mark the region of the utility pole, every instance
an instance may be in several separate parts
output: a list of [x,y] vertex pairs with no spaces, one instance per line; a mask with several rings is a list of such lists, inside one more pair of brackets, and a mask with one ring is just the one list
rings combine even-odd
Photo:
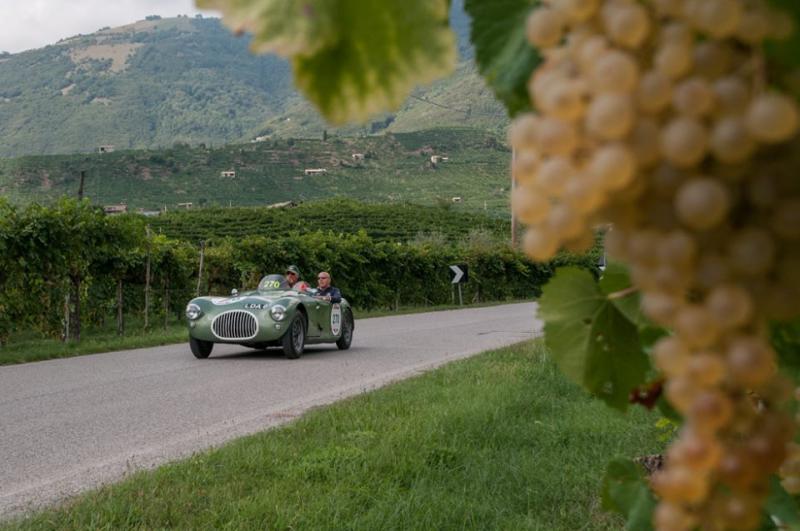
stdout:
[[84,192],[85,174],[86,174],[85,170],[81,170],[80,173],[80,181],[78,193],[78,200],[82,200],[83,198]]
[[196,292],[195,296],[199,296],[200,292],[202,278],[203,274],[204,258],[205,244],[205,240],[200,241],[199,267],[198,270],[198,278],[197,283]]
[[146,262],[146,275],[145,282],[144,305],[145,305],[144,312],[144,329],[147,330],[149,326],[149,313],[150,291],[151,255],[151,234],[149,224],[146,228],[147,251]]

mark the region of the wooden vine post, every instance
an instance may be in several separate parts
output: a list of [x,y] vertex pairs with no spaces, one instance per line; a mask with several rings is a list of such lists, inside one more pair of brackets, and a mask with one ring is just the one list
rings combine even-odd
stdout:
[[121,337],[124,333],[124,328],[123,305],[123,281],[120,277],[117,282],[117,288],[116,303],[117,309],[117,334]]

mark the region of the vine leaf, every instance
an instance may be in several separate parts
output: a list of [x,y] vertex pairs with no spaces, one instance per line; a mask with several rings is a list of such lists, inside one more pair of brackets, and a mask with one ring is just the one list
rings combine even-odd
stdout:
[[778,63],[782,68],[795,68],[800,66],[800,4],[795,0],[769,0],[773,6],[785,12],[793,21],[795,28],[793,35],[788,40],[774,41],[769,41],[765,44],[766,52],[770,58]]
[[315,105],[330,123],[340,124],[350,121],[364,121],[374,114],[398,109],[413,88],[448,75],[455,67],[457,56],[455,35],[448,25],[449,0],[406,0],[402,2],[377,2],[368,0],[195,0],[198,8],[222,10],[225,24],[237,32],[253,33],[252,49],[258,52],[272,52],[290,59],[298,88]]
[[783,525],[782,529],[788,529],[795,530],[800,529],[800,510],[796,501],[783,487],[780,483],[778,477],[773,475],[770,479],[770,490],[769,495],[765,504],[765,509],[769,515],[776,517]]
[[471,39],[476,51],[476,58],[480,71],[499,100],[504,103],[510,116],[514,116],[531,108],[527,87],[527,83],[532,71],[541,61],[540,57],[527,41],[525,35],[525,21],[532,7],[537,3],[530,0],[466,0],[465,7],[472,19]]
[[565,374],[611,406],[624,411],[627,407],[630,391],[642,384],[649,366],[649,361],[641,346],[637,326],[603,292],[589,272],[574,267],[560,268],[544,289],[540,302],[540,315],[545,322],[545,342],[561,369]]
[[[624,266],[617,262],[608,262],[600,280],[599,285],[601,290],[605,295],[609,296],[613,304],[630,320],[640,326],[647,326],[651,324],[642,313],[639,306],[640,300],[638,291],[629,291],[632,285],[628,271]],[[616,296],[619,294],[623,294],[623,296]]]
[[656,504],[656,500],[648,487],[641,468],[631,461],[626,459],[616,459],[608,463],[602,486],[602,501],[604,508],[617,512],[625,516],[627,521],[626,529],[630,531],[652,531],[652,513]]

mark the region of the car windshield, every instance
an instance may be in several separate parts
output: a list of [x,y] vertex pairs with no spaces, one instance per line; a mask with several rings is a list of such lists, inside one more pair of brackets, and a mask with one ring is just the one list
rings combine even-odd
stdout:
[[271,274],[263,277],[259,283],[258,288],[259,291],[265,291],[286,290],[290,289],[288,282],[284,276],[279,274]]

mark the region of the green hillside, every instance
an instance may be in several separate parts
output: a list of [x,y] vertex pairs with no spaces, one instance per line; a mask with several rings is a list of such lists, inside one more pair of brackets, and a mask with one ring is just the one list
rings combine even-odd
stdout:
[[[174,209],[178,203],[192,202],[194,206],[256,206],[288,201],[298,202],[340,196],[372,202],[391,203],[442,204],[457,210],[485,210],[505,215],[508,210],[508,170],[511,154],[498,136],[483,131],[467,129],[435,129],[408,133],[393,133],[364,137],[333,137],[314,139],[283,139],[219,147],[178,145],[165,150],[128,150],[102,154],[34,156],[0,160],[0,194],[19,204],[47,201],[63,195],[74,196],[78,193],[80,170],[86,171],[84,195],[99,204],[126,203],[130,209]],[[305,169],[326,169],[321,175],[305,175]],[[448,157],[448,161],[432,164],[432,155]],[[353,154],[364,154],[364,161],[353,161]],[[222,177],[224,171],[235,171],[235,177]]]
[[464,240],[476,229],[497,237],[504,237],[510,234],[510,221],[477,213],[469,213],[446,208],[405,204],[368,204],[346,199],[330,199],[301,204],[295,207],[269,208],[262,207],[210,208],[170,212],[152,219],[150,224],[154,230],[175,239],[194,241],[225,237],[241,237],[255,235],[282,235],[292,232],[302,233],[320,230],[341,233],[355,233],[363,229],[375,241],[409,241],[420,235],[435,233],[441,235],[443,241],[455,241]]
[[[317,113],[293,88],[289,64],[275,56],[255,56],[248,51],[249,38],[234,37],[217,19],[180,17],[168,19],[152,19],[69,38],[41,49],[0,56],[0,156],[12,156],[96,151],[100,145],[113,145],[116,149],[167,148],[177,143],[217,145],[233,142],[245,142],[258,137],[319,137],[327,127]],[[376,117],[370,124],[349,126],[327,132],[354,135],[391,131],[410,131],[433,127],[470,127],[498,131],[507,125],[506,114],[476,72],[466,40],[469,22],[461,7],[462,1],[453,2],[452,23],[461,40],[462,62],[452,77],[416,91],[397,114]]]

